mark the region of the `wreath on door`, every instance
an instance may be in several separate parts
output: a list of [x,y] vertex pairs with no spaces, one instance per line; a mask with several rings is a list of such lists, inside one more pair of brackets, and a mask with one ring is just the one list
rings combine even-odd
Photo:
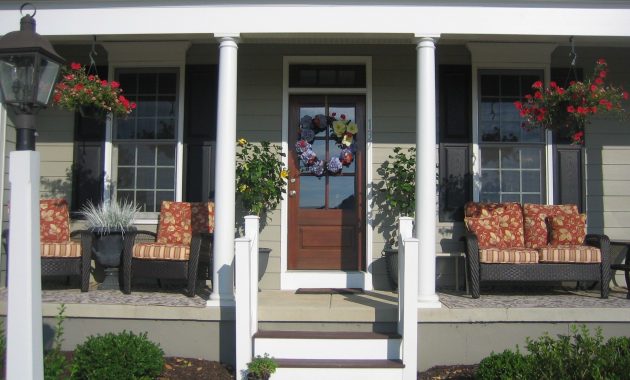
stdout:
[[[327,173],[335,175],[340,174],[344,166],[347,167],[353,163],[356,150],[356,144],[355,139],[358,132],[358,127],[356,123],[349,119],[343,113],[337,120],[335,112],[328,116],[320,114],[314,117],[308,116],[301,117],[300,123],[299,138],[295,145],[296,151],[307,172],[314,174],[319,177]],[[312,148],[312,144],[318,132],[329,130],[330,136],[336,141],[336,145],[340,148],[340,153],[332,157],[328,161],[320,159]]]

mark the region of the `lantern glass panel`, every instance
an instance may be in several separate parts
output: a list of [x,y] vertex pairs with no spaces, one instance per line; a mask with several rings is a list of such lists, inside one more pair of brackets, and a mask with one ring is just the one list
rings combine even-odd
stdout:
[[42,105],[46,105],[49,101],[60,67],[60,65],[56,62],[49,60],[44,57],[42,57],[40,61],[39,70],[39,81],[37,98],[37,102],[41,103]]

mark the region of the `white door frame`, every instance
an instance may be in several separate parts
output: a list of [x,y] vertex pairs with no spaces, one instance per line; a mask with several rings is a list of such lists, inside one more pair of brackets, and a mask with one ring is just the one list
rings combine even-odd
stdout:
[[[354,287],[372,291],[372,275],[371,271],[372,255],[372,242],[373,236],[371,210],[372,196],[367,187],[372,181],[372,59],[368,56],[284,56],[283,61],[283,89],[282,112],[282,151],[286,154],[283,159],[284,165],[288,166],[289,151],[293,146],[288,140],[289,110],[289,96],[295,94],[328,94],[351,95],[364,95],[366,103],[366,116],[365,179],[366,183],[365,220],[365,260],[366,271],[358,271],[322,270],[312,271],[306,270],[288,271],[288,199],[282,199],[281,206],[281,279],[280,289],[285,290],[294,290],[300,288],[321,288],[325,287],[338,288]],[[366,71],[366,88],[289,88],[289,64],[358,64],[365,65]]]

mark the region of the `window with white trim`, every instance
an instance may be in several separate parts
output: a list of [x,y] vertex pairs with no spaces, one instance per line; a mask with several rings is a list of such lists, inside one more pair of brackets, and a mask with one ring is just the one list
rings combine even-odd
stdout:
[[513,103],[529,92],[532,83],[543,78],[543,73],[539,70],[479,70],[479,111],[478,130],[481,161],[479,200],[485,202],[545,203],[545,135],[540,129],[529,131],[522,128],[520,116]]
[[117,200],[129,200],[139,205],[142,212],[152,213],[159,212],[162,200],[175,200],[177,181],[177,148],[178,128],[178,69],[159,69],[121,69],[117,71],[117,77],[121,85],[125,90],[125,96],[137,104],[136,110],[126,118],[117,118],[113,134],[113,176]]

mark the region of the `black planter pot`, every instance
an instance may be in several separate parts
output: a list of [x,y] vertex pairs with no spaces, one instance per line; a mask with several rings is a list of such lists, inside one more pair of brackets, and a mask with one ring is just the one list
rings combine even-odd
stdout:
[[97,120],[104,122],[106,118],[107,114],[105,110],[101,108],[91,105],[83,105],[78,107],[79,112],[82,117]]
[[398,249],[384,249],[387,270],[389,277],[394,289],[398,289]]
[[96,262],[104,268],[105,276],[104,280],[97,289],[104,290],[120,289],[119,276],[119,268],[121,261],[122,252],[124,247],[124,234],[134,229],[116,229],[94,228],[92,232],[94,236],[92,248],[92,252],[95,258]]

